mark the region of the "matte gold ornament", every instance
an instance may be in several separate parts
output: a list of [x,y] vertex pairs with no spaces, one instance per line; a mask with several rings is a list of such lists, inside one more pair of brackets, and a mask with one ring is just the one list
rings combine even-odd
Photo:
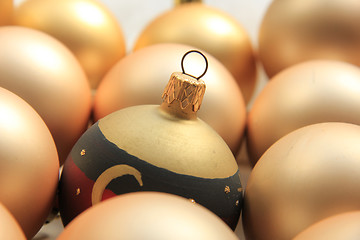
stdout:
[[298,128],[315,123],[326,122],[346,122],[360,125],[360,113],[357,108],[360,104],[360,69],[356,66],[343,62],[327,60],[312,60],[292,66],[284,70],[272,78],[270,82],[266,85],[255,100],[253,106],[248,115],[247,128],[247,132],[248,150],[251,162],[254,165],[264,152],[275,142],[286,134]]
[[[236,226],[241,212],[242,191],[237,164],[233,154],[222,138],[207,124],[195,116],[202,102],[206,87],[204,81],[199,78],[206,73],[194,77],[184,72],[176,72],[172,73],[163,93],[163,104],[159,105],[139,105],[122,109],[112,113],[101,119],[87,130],[74,146],[71,153],[65,163],[61,177],[60,184],[59,200],[61,217],[65,225],[82,212],[107,198],[126,193],[140,191],[154,191],[170,193],[190,199],[197,203],[206,207],[224,220],[233,230]],[[182,64],[186,55],[194,51],[184,54]],[[191,68],[185,68],[187,73]]]
[[333,215],[349,211],[359,211],[360,193],[360,126],[348,123],[331,122],[314,124],[296,130],[283,137],[270,147],[264,154],[253,169],[248,180],[245,192],[245,198],[242,218],[245,234],[249,240],[256,239],[275,239],[280,240],[291,239],[305,229],[317,222]]
[[104,75],[112,66],[117,61],[125,55],[125,41],[121,27],[113,14],[100,1],[92,0],[27,0],[15,9],[15,24],[40,30],[49,34],[63,42],[74,54],[86,72],[89,81],[92,88],[95,89]]
[[146,46],[159,43],[177,43],[189,45],[207,52],[219,60],[230,72],[233,75],[240,87],[246,102],[248,102],[252,95],[254,90],[256,79],[256,64],[252,46],[248,35],[245,29],[233,18],[229,15],[219,10],[200,3],[193,2],[179,5],[159,16],[147,25],[136,41],[134,48],[135,51]]
[[351,211],[353,212],[348,212],[340,214],[335,215],[324,219],[312,225],[303,231],[294,238],[294,240],[335,240],[339,239],[346,240],[354,240],[359,238],[360,234],[360,230],[359,226],[360,220],[360,211]]
[[54,138],[58,151],[60,163],[64,162],[72,147],[87,127],[91,108],[91,91],[85,73],[72,53],[60,42],[54,38],[46,34],[39,31],[27,28],[15,26],[9,26],[0,28],[0,86],[5,88],[17,94],[29,103],[41,116],[49,128]]
[[[96,121],[115,111],[128,107],[136,105],[149,104],[161,104],[161,95],[169,77],[169,72],[177,71],[181,71],[179,61],[185,52],[189,51],[192,47],[180,44],[166,44],[164,43],[146,47],[130,54],[118,62],[108,73],[102,81],[97,91],[94,102],[94,116]],[[218,60],[204,52],[207,57],[210,66],[203,78],[207,86],[207,91],[202,106],[202,111],[199,111],[198,116],[217,131],[217,132],[225,141],[235,155],[237,153],[243,138],[246,119],[246,107],[240,90],[231,74]],[[184,65],[189,69],[186,71],[201,75],[204,65],[203,59],[195,54],[194,56],[185,60]]]
[[[4,88],[0,88],[0,186],[0,201],[9,210],[19,223],[27,238],[30,239],[37,233],[45,221],[52,207],[58,182],[59,164],[56,148],[52,137],[47,127],[42,119],[38,114],[31,106],[18,96]],[[0,235],[6,233],[0,230]],[[19,239],[17,238],[8,238],[11,239]]]
[[26,240],[25,236],[19,224],[14,217],[3,204],[0,203],[0,239],[9,239]]
[[287,1],[283,0],[274,0],[269,7],[263,19],[259,32],[259,58],[263,65],[267,74],[270,78],[282,70],[300,62],[313,59],[330,59],[344,61],[360,66],[360,57],[358,53],[360,50],[360,29],[358,25],[360,21],[360,1],[354,0],[291,0]]
[[1,0],[0,3],[0,26],[6,25],[10,25],[12,21],[13,7],[13,0]]
[[181,197],[169,194],[157,192],[139,192],[135,193],[130,193],[115,197],[99,204],[86,211],[73,220],[64,230],[57,239],[60,240],[99,239],[115,240],[118,239],[126,240],[163,239],[181,240],[185,239],[194,240],[204,239],[209,240],[216,240],[221,239],[234,240],[238,239],[228,226],[221,221],[217,216],[199,204],[193,203],[189,200]]

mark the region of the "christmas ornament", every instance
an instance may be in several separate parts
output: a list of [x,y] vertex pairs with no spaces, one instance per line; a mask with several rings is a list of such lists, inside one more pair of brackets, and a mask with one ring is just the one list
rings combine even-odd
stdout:
[[0,26],[4,25],[8,25],[11,23],[13,10],[13,0],[1,0],[0,3]]
[[360,57],[358,53],[360,50],[360,28],[358,27],[360,6],[360,1],[350,0],[291,0],[287,1],[272,1],[263,19],[259,32],[259,58],[268,76],[271,77],[282,70],[288,67],[306,60],[317,59],[329,59],[345,61],[360,66]]
[[49,128],[54,138],[58,151],[60,163],[64,162],[72,147],[87,127],[89,117],[91,109],[91,93],[89,85],[83,70],[71,52],[62,44],[57,40],[48,35],[38,31],[22,27],[12,26],[0,28],[0,86],[5,88],[15,93],[27,101],[41,116]]
[[222,218],[231,228],[235,228],[239,217],[242,201],[242,191],[237,163],[229,148],[220,136],[208,125],[197,117],[196,113],[200,107],[205,90],[205,83],[200,78],[206,71],[196,78],[183,72],[176,72],[172,74],[163,94],[163,103],[159,105],[141,105],[125,108],[108,115],[101,119],[86,131],[75,145],[64,166],[60,182],[59,200],[61,217],[65,225],[80,213],[103,199],[129,192],[142,191],[155,191],[171,193],[185,197],[208,208]]
[[[44,122],[34,109],[22,99],[4,88],[0,88],[0,131],[1,135],[0,142],[0,201],[9,210],[19,223],[28,239],[31,239],[42,226],[52,206],[58,182],[59,163],[56,148],[50,132]],[[0,235],[5,232],[0,231]]]
[[135,43],[134,50],[137,50],[146,46],[158,43],[179,43],[189,45],[203,50],[214,56],[229,70],[236,80],[240,87],[246,102],[248,102],[252,95],[254,90],[256,79],[256,63],[251,43],[248,35],[244,28],[233,18],[227,14],[217,9],[210,7],[205,4],[195,2],[191,3],[181,4],[159,16],[147,25],[142,32]]
[[0,203],[0,239],[9,239],[26,240],[25,236],[21,228],[16,220],[13,216],[4,205]]
[[115,17],[101,2],[93,0],[27,0],[15,9],[15,23],[19,25],[40,30],[49,34],[63,42],[74,54],[86,72],[89,81],[92,88],[95,89],[104,75],[112,66],[117,61],[125,55],[125,41],[121,27]]
[[354,240],[360,237],[360,230],[359,226],[360,220],[360,211],[351,211],[353,212],[348,212],[329,217],[316,223],[312,225],[308,228],[303,231],[294,238],[294,240],[335,240],[339,239],[348,240]]
[[348,123],[331,122],[310,125],[293,131],[279,140],[266,151],[252,170],[246,186],[243,214],[242,218],[245,232],[247,239],[291,239],[300,232],[316,222],[333,215],[348,211],[360,210],[360,147],[360,126]]
[[249,113],[247,125],[247,135],[248,147],[250,159],[253,165],[270,146],[284,135],[298,128],[315,123],[324,122],[346,122],[360,125],[360,112],[357,110],[360,103],[360,68],[347,63],[327,60],[312,60],[292,66],[273,77],[269,83],[263,89],[255,100],[252,108]]
[[204,239],[211,240],[224,239],[233,240],[238,239],[228,226],[221,221],[217,216],[205,208],[184,198],[170,194],[155,192],[138,192],[136,193],[130,193],[115,197],[99,204],[86,211],[71,222],[60,235],[58,240],[92,239],[104,239],[113,240],[117,239],[130,240],[157,239],[161,240],[170,239],[177,240],[184,239],[195,240]]
[[[180,44],[167,44],[163,43],[143,48],[127,56],[121,60],[110,70],[102,81],[97,90],[94,102],[94,115],[96,121],[117,110],[127,107],[144,104],[161,104],[161,95],[169,77],[169,72],[180,71],[179,59],[192,47]],[[207,88],[206,96],[198,116],[217,131],[217,132],[225,141],[236,156],[243,138],[246,119],[246,107],[241,92],[234,79],[229,72],[218,60],[204,52],[208,59],[210,67],[203,78],[206,82]],[[189,72],[201,74],[203,70],[203,59],[199,56],[195,55],[186,59],[185,64],[189,70]]]

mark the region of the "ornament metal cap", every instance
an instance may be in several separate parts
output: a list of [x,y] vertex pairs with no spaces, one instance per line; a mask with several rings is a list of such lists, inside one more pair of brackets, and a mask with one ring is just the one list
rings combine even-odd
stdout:
[[175,4],[176,6],[181,4],[190,3],[197,3],[197,2],[201,3],[204,1],[200,0],[175,0]]
[[[178,116],[189,119],[196,118],[196,113],[200,108],[205,91],[206,87],[205,82],[200,78],[206,74],[208,66],[208,62],[205,56],[200,52],[196,50],[192,50],[185,53],[181,61],[182,72],[176,72],[172,73],[169,81],[162,95],[163,101],[161,107],[169,112]],[[204,72],[198,77],[193,76],[185,72],[183,64],[184,59],[188,54],[195,52],[199,54],[204,58],[206,66]]]

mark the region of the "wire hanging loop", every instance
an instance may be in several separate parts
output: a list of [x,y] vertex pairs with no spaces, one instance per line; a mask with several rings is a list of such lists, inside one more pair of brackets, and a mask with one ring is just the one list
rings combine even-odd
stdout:
[[[206,74],[208,67],[208,63],[207,59],[204,55],[204,54],[197,50],[191,50],[187,52],[186,52],[182,58],[181,63],[182,73],[190,76],[198,80]],[[185,57],[189,54],[191,53],[197,53],[199,54],[204,58],[205,62],[205,69],[204,71],[200,76],[196,77],[187,73],[185,73],[184,66],[183,64]]]

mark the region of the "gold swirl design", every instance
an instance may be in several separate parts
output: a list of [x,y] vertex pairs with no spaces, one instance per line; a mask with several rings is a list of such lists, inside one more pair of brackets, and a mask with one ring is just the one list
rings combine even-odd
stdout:
[[131,175],[135,177],[138,182],[140,186],[143,186],[142,177],[141,179],[141,174],[138,170],[133,167],[132,167],[128,165],[122,164],[120,165],[116,165],[105,170],[96,180],[92,190],[92,205],[94,205],[100,202],[101,202],[104,191],[106,187],[113,179],[126,175]]

